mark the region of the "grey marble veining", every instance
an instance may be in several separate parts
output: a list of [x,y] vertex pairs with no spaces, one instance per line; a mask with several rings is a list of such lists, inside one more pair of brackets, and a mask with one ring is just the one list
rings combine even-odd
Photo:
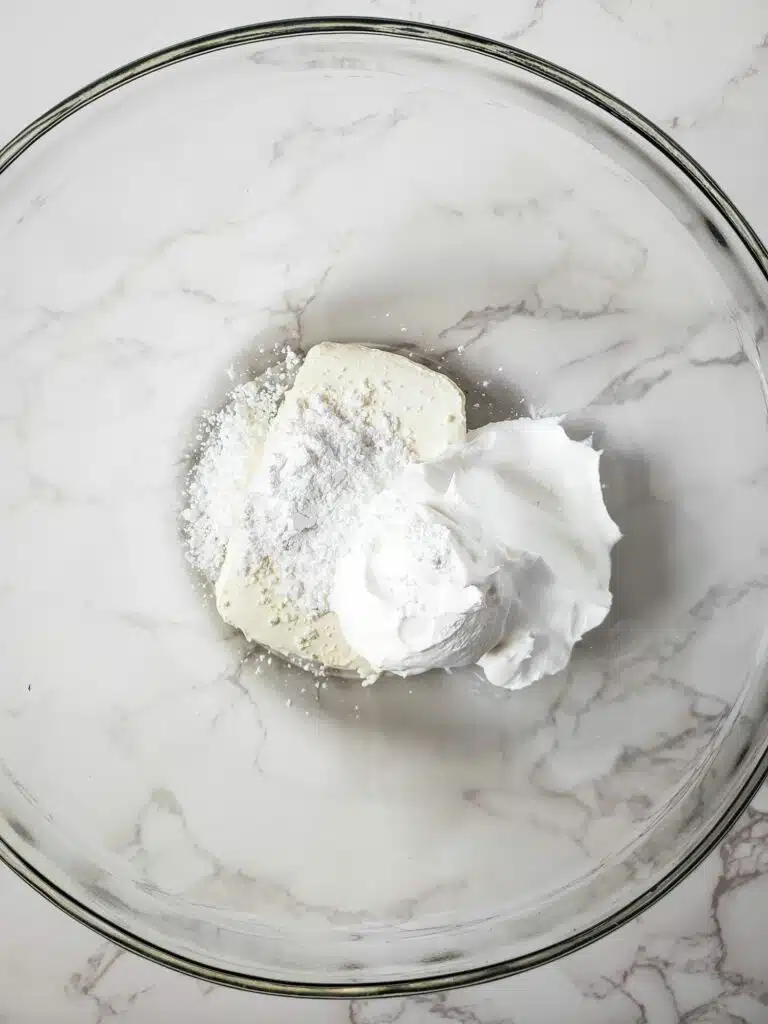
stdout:
[[[472,1024],[557,1020],[616,1021],[760,1022],[768,1020],[768,930],[768,803],[762,797],[704,867],[646,915],[592,948],[530,975],[469,991],[382,1003],[296,1004],[219,990],[160,970],[108,945],[48,907],[6,872],[0,876],[5,928],[0,939],[0,1019],[9,1023],[186,1020],[345,1021],[355,1024],[452,1020]],[[462,0],[446,4],[370,0],[337,11],[381,13],[449,23],[528,46],[596,79],[659,120],[708,165],[764,235],[768,226],[761,174],[768,152],[761,110],[766,100],[768,22],[760,2],[741,2],[730,13],[676,0],[661,10],[623,2],[558,4],[551,0],[489,5],[480,13]],[[579,396],[586,420],[603,418],[608,431],[613,408],[654,400],[654,392],[680,365],[697,382],[716,369],[730,382],[744,369],[741,352],[711,354],[714,321],[696,309],[682,310],[685,329],[677,339],[664,339],[631,374],[612,370],[612,350],[620,368],[622,333],[631,321],[631,287],[647,269],[643,241],[607,234],[600,247],[610,246],[610,266],[587,297],[575,292],[558,261],[523,293],[466,309],[459,294],[455,318],[439,325],[437,354],[449,361],[458,348],[480,369],[495,362],[492,345],[512,316],[530,321],[532,345],[541,315],[559,331],[587,329],[565,361],[552,362],[559,379],[578,390],[584,366],[598,354],[606,375],[598,387]],[[649,653],[629,642],[625,653],[652,682],[656,694],[668,694],[678,726],[618,744],[594,770],[597,781],[572,794],[569,839],[576,857],[591,846],[590,824],[595,804],[622,803],[622,774],[631,775],[634,757],[658,758],[654,785],[669,785],[721,718],[724,697],[686,689],[677,677],[689,658],[716,656],[716,651],[691,652],[698,624],[722,615],[722,630],[737,637],[762,606],[754,600],[767,585],[767,567],[745,546],[743,557],[754,561],[749,580],[718,579],[707,589],[692,592],[665,653],[663,672],[649,662]],[[6,92],[0,107],[0,129],[4,135],[81,80],[163,42],[254,17],[252,7],[233,1],[216,11],[216,21],[197,4],[155,17],[150,30],[134,8],[117,45],[105,27],[99,38],[100,63],[84,50],[79,60],[59,58],[48,77],[53,96],[36,84],[40,100],[32,110]],[[610,708],[627,697],[598,678],[588,677],[566,693],[549,692],[543,711],[557,721],[561,741],[536,766],[537,799],[561,786],[572,766],[567,757],[586,704],[603,701],[610,727]],[[273,314],[299,342],[321,333],[334,315],[336,283],[322,252],[308,254],[311,268]],[[141,798],[137,830],[122,836],[123,849],[141,859],[157,835],[187,844],[188,826],[176,795],[162,787]],[[236,660],[223,666],[221,684],[233,688],[228,713],[246,721],[259,742],[255,762],[268,767],[271,754],[263,735],[262,713],[243,680],[244,667]],[[183,284],[190,317],[224,317],[236,326],[245,309],[236,285],[225,281],[215,296],[193,279]],[[647,466],[615,467],[616,501],[630,507],[669,483],[661,477],[649,483]],[[65,493],[54,478],[41,474],[27,481],[28,492],[53,505],[99,501],[91,480],[83,479],[80,494]],[[48,329],[66,341],[67,320],[79,312],[56,304],[49,295],[24,325],[30,334]],[[141,364],[147,347],[126,325],[123,356],[139,368],[126,402],[140,404],[146,396]],[[17,19],[4,73],[25,76],[19,61],[33,39],[31,14]],[[152,643],[163,619],[114,608],[116,630],[142,631]],[[189,881],[220,870],[215,852],[200,848],[192,839],[188,861]],[[649,615],[661,581],[650,578],[643,583],[648,593],[618,593],[623,607]],[[471,813],[505,814],[485,787],[465,787]],[[739,461],[723,468],[745,487],[764,473],[765,465]],[[277,166],[286,151],[318,141],[299,131],[283,138],[271,156]],[[352,127],[364,139],[394,126],[375,121]],[[488,219],[520,218],[520,210],[491,208]],[[555,413],[574,400],[566,393],[547,397]],[[83,297],[87,313],[98,315],[103,296]],[[431,218],[451,218],[454,213],[437,199]],[[162,303],[163,265],[155,263],[157,300]],[[318,13],[318,4],[296,3],[290,13]],[[556,189],[542,201],[567,204],[568,195]],[[42,197],[18,216],[28,221],[45,202]],[[104,281],[114,295],[131,283]],[[530,380],[524,390],[535,405],[536,383]],[[24,410],[13,427],[24,437]],[[259,18],[279,13],[264,2]],[[162,859],[150,867],[165,881]],[[653,59],[659,72],[650,80],[646,70]],[[273,890],[277,910],[287,894]],[[413,310],[403,309],[402,322],[410,325]],[[67,30],[76,54],[76,34],[71,24]],[[238,223],[226,222],[221,229],[238,232]],[[628,809],[641,817],[645,809],[638,803]],[[515,396],[491,395],[501,405]]]

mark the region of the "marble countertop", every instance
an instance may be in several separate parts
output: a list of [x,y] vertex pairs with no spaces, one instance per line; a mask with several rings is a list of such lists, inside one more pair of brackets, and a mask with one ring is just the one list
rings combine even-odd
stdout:
[[[634,1022],[768,1022],[768,789],[764,789],[727,840],[693,875],[646,914],[590,948],[546,968],[496,984],[445,994],[377,1002],[295,1002],[230,991],[177,975],[116,948],[64,916],[6,870],[0,869],[0,1024],[98,1024],[114,1017],[129,1024],[169,1021],[349,1022],[353,1024],[409,1024],[440,1020],[485,1024],[561,1021]],[[114,6],[81,0],[62,5],[46,0],[5,0],[0,17],[0,138],[8,138],[42,110],[85,82],[134,57],[177,40],[227,26],[281,16],[325,13],[386,15],[442,23],[514,42],[591,78],[656,120],[697,157],[722,185],[763,237],[768,237],[768,206],[763,185],[768,154],[768,9],[763,0],[636,2],[625,0],[491,0],[476,5],[465,0],[293,0],[287,5],[279,0],[167,0]]]

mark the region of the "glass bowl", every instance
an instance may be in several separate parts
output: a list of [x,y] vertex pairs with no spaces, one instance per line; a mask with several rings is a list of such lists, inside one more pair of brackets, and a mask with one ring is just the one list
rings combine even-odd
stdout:
[[[544,963],[603,935],[662,896],[710,850],[745,806],[767,771],[765,636],[768,547],[765,348],[767,254],[736,208],[687,154],[639,114],[584,80],[518,49],[447,30],[391,21],[328,19],[250,26],[181,44],[108,75],[51,110],[0,151],[0,848],[7,863],[62,908],[125,947],[208,980],[275,992],[324,995],[393,994],[486,980]],[[472,671],[383,680],[369,688],[337,679],[318,689],[308,674],[262,654],[224,626],[185,561],[178,522],[204,410],[218,408],[231,387],[275,360],[286,342],[303,351],[320,340],[374,342],[440,366],[466,389],[471,425],[522,413],[559,415],[573,436],[593,435],[602,450],[606,505],[625,536],[614,551],[613,610],[560,675],[513,694],[484,685]]]

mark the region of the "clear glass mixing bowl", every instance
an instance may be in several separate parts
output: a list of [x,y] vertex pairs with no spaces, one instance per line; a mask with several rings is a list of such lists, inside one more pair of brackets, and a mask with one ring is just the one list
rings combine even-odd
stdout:
[[[570,73],[504,45],[417,24],[342,19],[252,26],[182,44],[116,72],[61,103],[0,151],[0,849],[10,866],[71,914],[133,950],[202,977],[251,988],[305,994],[397,993],[483,980],[546,962],[595,938],[636,914],[688,872],[733,823],[766,772],[765,622],[768,581],[768,460],[765,382],[759,362],[766,320],[766,253],[740,214],[694,161],[637,113]],[[580,646],[566,672],[519,693],[498,692],[470,672],[384,680],[370,688],[335,680],[319,691],[299,669],[263,659],[221,623],[185,562],[178,531],[183,488],[204,409],[217,407],[232,384],[271,362],[285,341],[304,349],[329,338],[385,344],[440,365],[466,388],[472,424],[526,412],[559,414],[575,437],[593,434],[604,454],[605,503],[625,534],[614,555],[612,616]]]

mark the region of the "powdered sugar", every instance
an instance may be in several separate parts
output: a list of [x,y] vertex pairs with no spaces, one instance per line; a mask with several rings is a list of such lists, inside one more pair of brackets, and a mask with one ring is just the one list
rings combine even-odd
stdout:
[[222,409],[205,417],[200,438],[200,455],[187,481],[187,508],[182,512],[187,553],[193,566],[210,582],[215,581],[224,559],[227,544],[235,528],[242,520],[248,482],[258,462],[262,444],[272,421],[301,364],[301,359],[292,349],[286,348],[280,361],[260,376],[235,388]]
[[278,588],[300,611],[313,617],[327,612],[337,559],[348,542],[364,507],[386,486],[408,458],[408,447],[395,421],[372,400],[372,390],[358,389],[338,396],[322,390],[299,400],[287,411],[265,444],[261,465],[254,478],[246,499],[244,520],[248,534],[246,573],[267,562],[275,574]]
[[283,416],[278,429],[269,430],[302,362],[289,348],[281,361],[259,377],[233,389],[223,409],[205,419],[198,462],[188,477],[187,506],[183,513],[187,552],[194,567],[210,582],[216,582],[230,541],[235,531],[246,531],[242,571],[247,574],[266,565],[280,592],[304,613],[314,617],[326,612],[337,559],[357,524],[362,508],[381,491],[409,458],[409,449],[396,421],[374,401],[371,387],[355,388],[341,396],[323,390],[298,400]]

